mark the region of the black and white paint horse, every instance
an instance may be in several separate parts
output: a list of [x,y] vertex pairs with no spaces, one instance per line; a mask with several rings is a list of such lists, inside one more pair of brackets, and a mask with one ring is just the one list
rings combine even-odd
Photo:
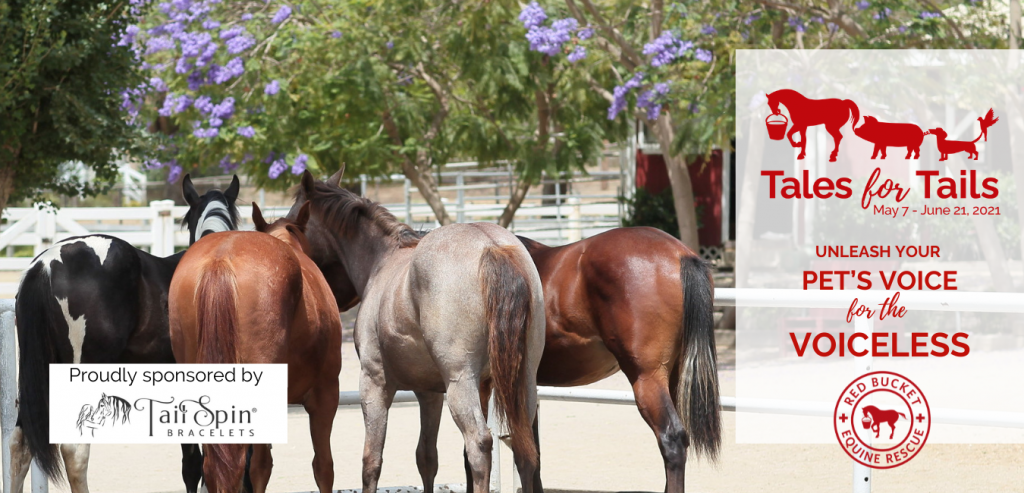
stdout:
[[[11,462],[12,492],[21,492],[32,457],[51,479],[61,481],[61,458],[72,493],[88,493],[86,474],[90,448],[88,444],[50,445],[49,440],[49,363],[174,363],[169,336],[167,298],[172,276],[184,252],[164,258],[156,257],[117,238],[104,235],[89,235],[70,238],[55,244],[35,258],[23,275],[16,300],[16,317],[20,351],[19,420],[11,441]],[[190,230],[190,244],[207,234],[237,229],[238,213],[234,204],[240,189],[237,175],[225,191],[211,190],[200,197],[187,174],[183,182],[183,194],[190,208],[182,222]],[[202,456],[197,446],[183,444],[183,477],[188,493],[197,492],[202,470]]]

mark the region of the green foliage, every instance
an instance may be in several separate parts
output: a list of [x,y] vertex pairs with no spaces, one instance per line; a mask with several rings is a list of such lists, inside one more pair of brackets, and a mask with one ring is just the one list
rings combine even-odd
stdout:
[[[42,200],[47,189],[64,195],[95,194],[105,189],[116,177],[115,152],[127,152],[135,147],[138,136],[125,120],[121,108],[121,90],[134,86],[141,80],[134,55],[128,47],[114,45],[133,17],[127,2],[97,2],[85,0],[10,0],[0,3],[0,127],[0,170],[15,173],[9,201]],[[87,181],[75,174],[63,174],[68,162],[79,161],[94,172],[94,181]]]
[[[632,198],[619,197],[619,199],[626,207],[626,216],[622,221],[622,227],[647,226],[657,228],[678,238],[679,232],[671,187],[666,188],[657,194],[652,194],[644,187],[638,187]],[[696,210],[698,221],[698,228],[703,227],[700,220],[703,206],[697,206]]]

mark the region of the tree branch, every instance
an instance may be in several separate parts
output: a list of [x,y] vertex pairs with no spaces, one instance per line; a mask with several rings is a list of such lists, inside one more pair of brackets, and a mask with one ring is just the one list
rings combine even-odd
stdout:
[[948,26],[952,29],[959,40],[966,45],[972,48],[976,47],[973,44],[966,40],[958,24],[948,16],[930,0],[919,0],[920,3],[926,7],[940,14],[946,22]]
[[643,64],[643,59],[617,29],[607,23],[598,10],[590,0],[581,0],[587,10],[597,23],[597,26],[621,48],[621,60],[631,71]]

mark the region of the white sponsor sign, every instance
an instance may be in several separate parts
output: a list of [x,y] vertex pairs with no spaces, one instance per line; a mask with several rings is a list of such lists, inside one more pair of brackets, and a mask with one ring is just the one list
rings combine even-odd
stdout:
[[287,364],[50,364],[50,443],[148,444],[170,443],[287,443]]

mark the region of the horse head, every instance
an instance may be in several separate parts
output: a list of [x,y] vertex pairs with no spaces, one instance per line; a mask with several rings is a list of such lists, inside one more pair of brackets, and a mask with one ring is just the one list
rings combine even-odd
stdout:
[[260,209],[256,203],[252,202],[252,218],[257,231],[269,234],[289,244],[294,248],[299,250],[308,256],[310,252],[310,245],[305,233],[306,225],[309,219],[309,202],[305,201],[301,206],[297,216],[294,220],[286,217],[279,218],[272,223],[268,223],[264,218]]
[[237,175],[234,176],[228,188],[222,192],[217,189],[212,189],[200,196],[193,185],[190,175],[186,174],[182,184],[184,198],[189,206],[189,210],[183,218],[182,226],[189,229],[190,236],[189,241],[190,245],[207,234],[224,231],[237,230],[238,214],[235,204],[239,191],[240,185]]
[[773,115],[778,115],[782,113],[779,108],[780,100],[778,93],[778,91],[768,94],[767,93],[768,104]]

